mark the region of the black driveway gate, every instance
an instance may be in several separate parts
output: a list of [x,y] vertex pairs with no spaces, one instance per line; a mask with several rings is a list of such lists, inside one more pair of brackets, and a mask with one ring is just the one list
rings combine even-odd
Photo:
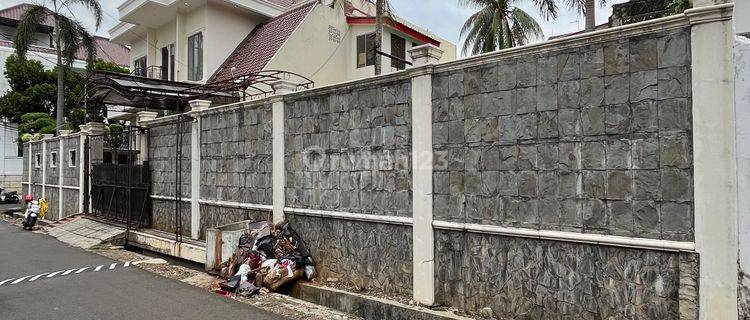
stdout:
[[86,199],[86,204],[90,201],[91,209],[88,215],[109,221],[123,224],[129,229],[146,228],[151,226],[150,177],[148,161],[142,161],[137,146],[139,137],[147,135],[147,129],[138,127],[127,127],[121,132],[112,132],[88,137],[86,141],[86,164],[88,165],[90,193],[86,189],[84,194],[90,194],[90,198]]

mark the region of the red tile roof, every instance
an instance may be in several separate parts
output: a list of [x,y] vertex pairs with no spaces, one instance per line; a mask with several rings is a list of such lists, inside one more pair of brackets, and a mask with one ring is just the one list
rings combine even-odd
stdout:
[[[308,3],[292,9],[283,14],[255,27],[255,28],[238,46],[211,78],[208,82],[215,82],[228,80],[236,76],[262,71],[268,63],[289,37],[296,29],[318,1],[309,1]],[[235,68],[234,72],[231,68]]]

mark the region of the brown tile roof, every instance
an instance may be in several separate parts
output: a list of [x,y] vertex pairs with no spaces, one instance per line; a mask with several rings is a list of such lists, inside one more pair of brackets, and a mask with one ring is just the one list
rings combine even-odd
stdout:
[[[126,67],[130,65],[130,49],[123,45],[111,42],[108,38],[99,36],[94,36],[97,47],[97,58],[105,61],[115,63],[121,66],[125,66]],[[85,52],[82,49],[77,52],[77,57],[80,59],[85,60],[86,56]]]
[[[225,81],[234,77],[251,73],[262,71],[268,63],[289,37],[296,29],[315,5],[316,1],[309,1],[308,3],[292,9],[283,14],[255,27],[255,28],[238,46],[209,80],[209,82]],[[232,73],[232,68],[236,69]]]
[[[0,18],[4,18],[4,19],[16,21],[20,21],[25,13],[32,5],[27,3],[24,3],[7,8],[0,10]],[[54,27],[54,20],[48,16],[43,23],[46,26],[50,27]]]
[[[96,36],[94,38],[97,45],[97,58],[109,62],[115,63],[121,66],[129,66],[129,54],[130,50],[125,46],[111,42],[108,38]],[[0,19],[5,19],[15,21],[20,21],[25,13],[31,5],[27,3],[23,3],[15,6],[0,10]],[[31,46],[29,50],[41,53],[56,54],[54,48],[38,46]],[[0,46],[7,47],[14,47],[13,42],[8,40],[0,40]],[[76,54],[77,59],[86,60],[86,54],[82,48]],[[45,26],[54,27],[54,22],[51,18],[47,18],[44,23]],[[274,1],[287,1],[285,0],[271,0]]]

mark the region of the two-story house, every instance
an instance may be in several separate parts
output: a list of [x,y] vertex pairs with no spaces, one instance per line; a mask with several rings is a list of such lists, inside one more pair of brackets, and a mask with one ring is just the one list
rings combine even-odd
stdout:
[[[131,47],[131,64],[139,75],[168,80],[202,83],[225,80],[241,75],[267,70],[279,70],[297,73],[314,81],[316,87],[374,75],[375,59],[381,59],[384,73],[406,68],[406,63],[381,55],[373,54],[375,22],[373,5],[366,0],[353,0],[344,6],[331,6],[330,1],[302,0],[129,0],[118,7],[121,22],[109,31],[114,41]],[[443,61],[453,60],[456,56],[455,45],[421,28],[399,18],[386,21],[381,51],[409,62],[407,50],[414,46],[430,43],[444,49]]]
[[[12,190],[20,191],[21,183],[22,161],[21,152],[16,142],[18,137],[18,124],[0,118],[0,187]],[[14,41],[18,24],[29,7],[29,4],[21,4],[0,10],[0,95],[9,90],[10,86],[4,74],[6,59],[15,53]],[[37,60],[44,66],[51,69],[55,66],[57,58],[52,35],[54,31],[54,21],[46,20],[39,28],[28,52],[29,59]],[[129,49],[125,46],[110,42],[107,38],[96,36],[95,40],[97,45],[97,57],[105,61],[112,62],[125,67],[129,66]],[[78,59],[73,62],[73,67],[82,70],[86,68],[85,52],[81,49],[77,54]]]

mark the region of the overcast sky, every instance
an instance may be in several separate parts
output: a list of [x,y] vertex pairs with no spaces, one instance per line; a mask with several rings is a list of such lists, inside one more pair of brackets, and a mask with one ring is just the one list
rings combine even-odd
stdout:
[[[469,8],[459,5],[459,0],[390,0],[393,9],[396,14],[413,23],[426,28],[437,35],[457,44],[460,50],[459,32],[466,18],[478,10],[474,8]],[[563,5],[564,1],[560,0],[561,12],[558,18],[552,21],[546,21],[539,16],[538,12],[530,4],[531,0],[510,0],[516,5],[536,17],[542,28],[546,37],[572,32],[582,29],[584,25],[583,19],[575,12],[566,9]],[[116,7],[126,0],[101,0],[100,2],[104,10],[102,26],[96,33],[108,37],[108,30],[116,24],[118,15]],[[606,6],[597,10],[597,24],[606,22],[611,13],[611,4],[624,2],[628,0],[610,0]],[[48,0],[0,0],[0,7],[4,8],[24,2],[41,3],[52,3]],[[88,27],[93,30],[93,20],[90,15],[85,14],[86,10],[74,10],[76,18],[83,20]]]

